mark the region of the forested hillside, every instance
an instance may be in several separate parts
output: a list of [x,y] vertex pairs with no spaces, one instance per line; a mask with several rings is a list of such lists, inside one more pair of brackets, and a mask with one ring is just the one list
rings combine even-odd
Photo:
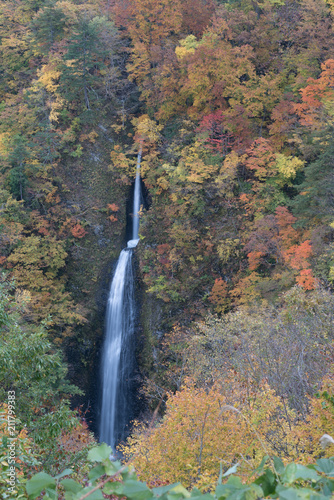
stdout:
[[[238,462],[241,480],[249,480],[265,455],[278,456],[285,464],[293,460],[305,464],[334,454],[332,446],[323,451],[319,444],[321,435],[334,433],[333,311],[334,259],[334,0],[0,0],[0,382],[3,473],[0,477],[4,498],[26,497],[24,482],[38,470],[55,474],[71,466],[78,481],[87,481],[87,451],[99,439],[96,419],[102,338],[108,287],[119,251],[124,247],[131,222],[131,201],[138,149],[142,148],[141,174],[145,199],[140,212],[140,242],[135,251],[138,312],[137,325],[137,419],[127,442],[119,444],[123,459],[131,459],[140,477],[152,487],[181,480],[185,487],[212,491],[222,471]],[[10,416],[15,409],[16,489],[12,497],[6,489]]]

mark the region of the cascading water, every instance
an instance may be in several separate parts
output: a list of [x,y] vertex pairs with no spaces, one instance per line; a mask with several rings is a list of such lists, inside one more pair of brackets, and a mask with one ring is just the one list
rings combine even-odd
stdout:
[[139,236],[139,221],[140,199],[140,171],[141,155],[142,151],[141,147],[138,154],[137,163],[136,174],[134,191],[133,208],[133,223],[132,240],[138,240]]
[[100,425],[100,441],[109,444],[114,451],[117,442],[123,438],[131,410],[131,381],[134,362],[134,333],[135,315],[134,282],[132,267],[132,259],[133,249],[139,241],[140,177],[141,147],[137,161],[137,168],[134,191],[133,212],[133,224],[132,239],[127,242],[127,248],[121,251],[112,282],[108,299],[106,318],[106,333],[103,347],[102,368],[102,401]]

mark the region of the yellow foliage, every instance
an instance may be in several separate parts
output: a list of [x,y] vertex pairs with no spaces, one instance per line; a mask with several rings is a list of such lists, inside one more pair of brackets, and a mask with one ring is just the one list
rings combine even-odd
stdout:
[[161,189],[156,193],[159,194],[164,190],[167,190],[169,186],[169,183],[166,177],[159,177],[157,180],[157,184]]
[[231,292],[231,296],[235,299],[235,303],[240,304],[246,304],[261,299],[261,294],[257,285],[261,282],[268,281],[268,278],[263,278],[257,273],[253,271],[250,275],[243,278],[239,280],[235,287]]
[[90,141],[88,142],[95,143],[97,136],[98,138],[98,133],[94,130],[87,134],[81,134],[79,138],[80,141],[83,142]]
[[332,283],[334,280],[334,266],[330,266],[329,273],[329,279]]
[[180,46],[175,48],[175,52],[178,59],[182,59],[188,55],[191,54],[195,53],[195,49],[198,47],[199,43],[194,35],[190,35],[185,38],[186,39],[180,40]]
[[136,160],[127,156],[126,153],[124,153],[119,145],[115,145],[114,150],[111,151],[110,156],[112,163],[111,168],[121,169],[125,174],[129,176],[134,174],[136,166]]
[[57,96],[56,100],[51,102],[50,107],[50,113],[49,118],[51,122],[58,122],[59,118],[59,111],[60,111],[64,108],[65,100],[59,96]]
[[325,1],[329,8],[332,14],[334,14],[334,0],[325,0]]
[[237,239],[226,238],[219,243],[217,247],[217,251],[219,256],[222,263],[225,264],[228,262],[231,257],[238,258],[239,258],[240,254],[240,250],[238,248],[240,245],[240,241],[241,240]]
[[333,438],[334,420],[334,386],[333,375],[329,374],[324,380],[318,395],[314,396],[310,399],[310,407],[309,414],[305,422],[301,421],[295,428],[296,441],[298,441],[298,447],[299,453],[294,458],[299,461],[306,464],[313,462],[315,457],[323,456],[331,458],[334,454],[334,445],[330,445],[323,451],[319,441],[324,434],[330,434]]
[[56,70],[52,66],[48,65],[43,65],[41,69],[37,71],[39,76],[38,81],[41,82],[44,87],[50,92],[55,92],[59,86],[57,82],[61,74],[61,72]]
[[278,170],[279,175],[283,178],[283,183],[290,183],[296,176],[297,172],[304,168],[305,162],[297,157],[289,156],[288,157],[282,154],[276,154],[276,167]]
[[245,478],[252,474],[265,454],[273,454],[273,445],[276,439],[282,448],[290,449],[293,442],[288,424],[281,416],[281,401],[265,383],[257,393],[249,392],[232,371],[227,379],[208,388],[198,388],[189,379],[177,394],[168,396],[166,414],[160,423],[147,430],[142,426],[138,426],[126,445],[120,448],[127,459],[133,457],[133,463],[141,479],[152,483],[156,480],[172,483],[180,480],[186,487],[198,487],[213,488],[218,478],[220,461],[225,470],[237,462],[240,464],[239,473]]
[[155,121],[150,119],[145,113],[138,118],[133,118],[132,122],[136,129],[136,135],[141,143],[143,141],[147,141],[153,143],[157,142],[160,138],[160,132],[164,126],[158,125]]

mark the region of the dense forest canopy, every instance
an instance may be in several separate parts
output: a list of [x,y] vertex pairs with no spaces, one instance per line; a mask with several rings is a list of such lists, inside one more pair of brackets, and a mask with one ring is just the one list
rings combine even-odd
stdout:
[[[87,452],[96,442],[87,422],[95,411],[91,400],[103,333],[105,291],[113,264],[126,238],[129,203],[139,147],[143,150],[141,172],[145,196],[140,222],[140,242],[135,252],[140,311],[137,339],[138,385],[142,408],[128,441],[119,445],[124,459],[132,459],[139,476],[152,487],[181,480],[185,487],[211,491],[218,480],[221,462],[224,471],[239,461],[242,481],[251,478],[265,454],[306,464],[333,453],[331,446],[323,452],[318,442],[323,433],[333,433],[334,415],[333,401],[334,169],[334,1],[330,0],[0,0],[0,356],[2,456],[1,491],[5,498],[26,498],[25,482],[38,470],[56,474],[70,465],[79,481],[85,481],[88,469]],[[8,417],[13,412],[7,395],[16,393],[16,489],[8,494]],[[147,425],[156,407],[158,415]]]

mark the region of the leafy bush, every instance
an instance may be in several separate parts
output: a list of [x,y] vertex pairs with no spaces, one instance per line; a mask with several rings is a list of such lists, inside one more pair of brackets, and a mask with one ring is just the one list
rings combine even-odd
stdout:
[[55,500],[62,498],[69,500],[102,500],[108,496],[112,498],[117,497],[132,500],[180,500],[190,498],[198,500],[255,500],[259,498],[280,498],[285,500],[312,499],[322,499],[331,498],[334,491],[334,459],[318,459],[316,463],[308,466],[292,463],[285,467],[280,459],[276,457],[272,458],[266,456],[256,471],[256,478],[252,482],[244,484],[236,474],[238,463],[223,474],[221,468],[219,477],[215,491],[209,492],[195,488],[190,492],[179,483],[150,488],[145,483],[138,481],[135,473],[131,466],[123,465],[118,461],[114,462],[110,460],[112,449],[105,444],[91,449],[87,456],[91,467],[86,485],[79,484],[69,477],[73,473],[69,468],[57,476],[53,477],[43,472],[38,473],[27,482],[26,490],[30,500],[36,499],[44,492],[43,500]]

